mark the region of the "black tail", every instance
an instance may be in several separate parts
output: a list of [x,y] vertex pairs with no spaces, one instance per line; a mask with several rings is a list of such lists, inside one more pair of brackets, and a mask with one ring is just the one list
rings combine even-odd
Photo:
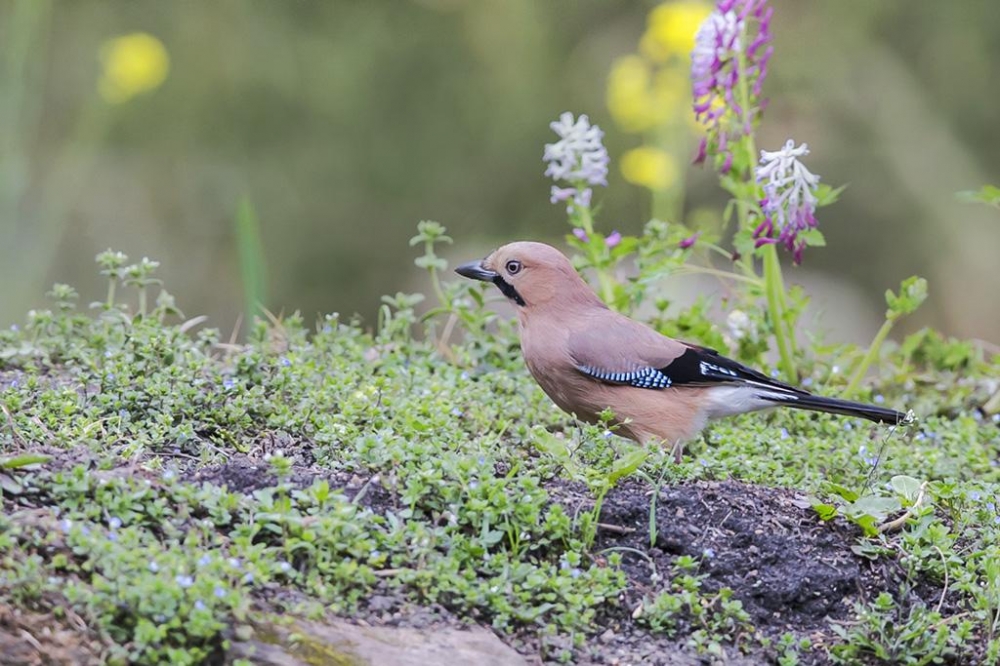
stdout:
[[765,398],[779,404],[790,407],[863,418],[875,422],[896,425],[902,424],[907,418],[907,414],[894,410],[856,402],[807,394],[789,394],[780,396],[772,393]]

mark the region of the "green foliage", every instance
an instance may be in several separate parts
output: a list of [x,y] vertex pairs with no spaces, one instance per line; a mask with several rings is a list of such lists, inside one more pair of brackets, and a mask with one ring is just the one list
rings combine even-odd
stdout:
[[901,283],[899,293],[895,294],[890,290],[886,291],[885,297],[888,308],[886,312],[886,319],[870,345],[867,352],[857,366],[845,392],[848,395],[856,391],[869,368],[878,356],[882,346],[897,320],[916,311],[925,300],[927,296],[927,282],[923,278],[912,276]]
[[882,592],[870,606],[861,605],[858,609],[858,621],[852,626],[833,624],[834,630],[844,641],[832,648],[831,655],[836,663],[851,664],[860,663],[923,665],[942,662],[947,657],[955,658],[957,648],[970,636],[968,623],[955,632],[938,612],[916,604],[905,611],[898,606],[890,593]]
[[[626,591],[618,548],[601,557],[591,552],[607,493],[628,476],[657,487],[678,479],[731,477],[812,492],[825,519],[846,518],[870,536],[855,547],[866,558],[897,551],[913,577],[944,581],[966,600],[973,620],[988,628],[988,650],[998,650],[997,514],[992,498],[998,491],[993,420],[968,416],[992,395],[977,388],[996,371],[976,348],[926,331],[912,336],[883,361],[886,378],[919,369],[934,380],[876,385],[892,403],[940,401],[941,382],[950,382],[952,420],[929,414],[918,431],[885,437],[872,461],[870,432],[835,417],[785,413],[748,416],[714,426],[709,447],[692,442],[694,460],[675,465],[667,451],[650,451],[622,443],[605,424],[576,427],[537,390],[525,373],[510,320],[490,306],[501,297],[468,280],[443,281],[436,248],[448,238],[441,226],[424,222],[413,244],[423,246],[422,265],[436,282],[437,301],[421,316],[422,294],[387,296],[375,331],[330,314],[311,334],[297,315],[251,326],[246,345],[224,344],[218,331],[171,323],[169,308],[160,304],[145,316],[129,299],[156,284],[152,260],[130,265],[126,256],[110,251],[97,258],[110,295],[95,318],[78,312],[76,290],[61,284],[51,290],[52,309],[31,312],[23,329],[0,331],[0,476],[9,510],[0,522],[0,595],[14,604],[65,604],[105,636],[112,661],[148,663],[197,663],[217,649],[230,629],[249,620],[255,599],[273,586],[288,587],[341,613],[357,612],[376,589],[416,602],[436,603],[505,633],[539,626],[552,635],[585,636]],[[682,556],[644,592],[636,620],[653,631],[681,637],[699,651],[715,654],[755,633],[733,590],[704,591],[698,562]],[[724,329],[714,322],[708,302],[699,301],[676,319],[665,314],[669,304],[657,301],[653,324],[752,358],[766,351],[765,311],[743,299]],[[947,629],[929,645],[893,628],[899,610],[867,608],[859,645],[899,655],[962,653],[964,623],[935,622],[936,611],[910,611],[913,622]],[[645,276],[681,273],[691,250],[675,245],[683,228],[651,222],[648,247],[636,249]],[[197,480],[198,469],[237,454],[263,463],[242,493]],[[593,503],[570,510],[545,490],[557,480],[583,483]],[[621,302],[632,308],[652,300],[643,276],[620,286]],[[794,664],[809,647],[789,637],[767,647],[780,663]],[[894,301],[900,312],[920,298],[918,281]],[[817,384],[836,375],[819,363],[808,378]],[[326,473],[300,476],[304,454]],[[656,544],[655,493],[650,496],[650,544]],[[124,476],[114,470],[130,459],[141,472]],[[760,294],[761,282],[747,278],[747,293]]]
[[979,203],[991,206],[996,208],[1000,208],[1000,187],[989,185],[984,185],[977,191],[962,191],[957,193],[959,200],[970,203]]

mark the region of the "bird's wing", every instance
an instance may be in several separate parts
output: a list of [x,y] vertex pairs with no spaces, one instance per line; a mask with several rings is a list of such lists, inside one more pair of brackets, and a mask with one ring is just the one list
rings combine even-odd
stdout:
[[646,389],[661,389],[677,386],[732,384],[750,385],[797,394],[804,394],[801,390],[777,381],[720,354],[716,350],[667,338],[644,325],[622,316],[605,312],[604,317],[591,317],[580,327],[570,333],[568,340],[569,352],[577,370],[584,375],[603,383],[633,386]]

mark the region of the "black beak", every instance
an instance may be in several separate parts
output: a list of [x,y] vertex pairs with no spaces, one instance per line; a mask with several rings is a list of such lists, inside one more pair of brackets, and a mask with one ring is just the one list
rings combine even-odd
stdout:
[[481,261],[472,261],[459,266],[454,271],[464,277],[481,281],[492,282],[499,274],[484,268]]

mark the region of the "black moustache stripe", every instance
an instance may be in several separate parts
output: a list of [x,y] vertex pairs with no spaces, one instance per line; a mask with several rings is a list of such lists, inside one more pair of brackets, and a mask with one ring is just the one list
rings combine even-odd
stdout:
[[526,302],[512,285],[504,280],[497,274],[492,281],[497,286],[504,296],[513,301],[520,306],[525,306]]

